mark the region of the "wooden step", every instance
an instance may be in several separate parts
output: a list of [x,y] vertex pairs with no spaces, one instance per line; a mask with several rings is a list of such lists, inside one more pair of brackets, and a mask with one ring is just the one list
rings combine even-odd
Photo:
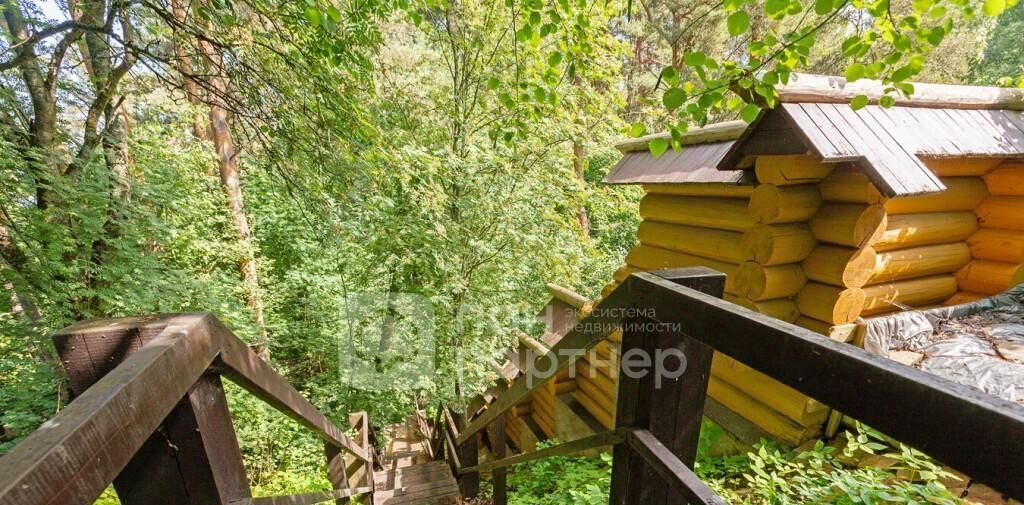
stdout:
[[443,461],[429,461],[424,449],[423,441],[418,435],[411,422],[407,421],[406,425],[396,425],[388,428],[397,436],[391,439],[386,453],[389,457],[382,464],[384,469],[374,473],[374,489],[373,501],[374,505],[422,505],[451,503],[449,499],[459,495],[458,486],[447,463]]

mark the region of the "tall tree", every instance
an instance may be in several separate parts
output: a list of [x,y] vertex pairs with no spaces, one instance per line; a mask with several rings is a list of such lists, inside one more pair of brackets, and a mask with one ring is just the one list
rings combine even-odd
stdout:
[[198,42],[209,69],[214,73],[210,81],[213,91],[209,105],[209,121],[212,140],[217,159],[220,182],[227,197],[228,210],[238,236],[238,241],[242,256],[240,267],[247,291],[247,296],[254,313],[256,323],[259,333],[258,349],[266,353],[268,343],[265,324],[263,303],[260,289],[258,268],[253,237],[245,207],[241,183],[241,173],[238,156],[231,130],[229,110],[226,101],[231,92],[230,85],[223,63],[223,57],[210,41],[201,39]]

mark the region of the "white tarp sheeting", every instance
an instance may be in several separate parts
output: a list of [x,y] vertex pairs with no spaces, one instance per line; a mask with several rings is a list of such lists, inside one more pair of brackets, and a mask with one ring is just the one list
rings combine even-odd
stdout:
[[863,347],[870,352],[889,357],[893,351],[907,351],[921,355],[914,366],[962,384],[972,386],[1010,401],[1024,403],[1024,301],[1024,283],[999,295],[972,303],[923,311],[910,311],[864,321],[867,327]]

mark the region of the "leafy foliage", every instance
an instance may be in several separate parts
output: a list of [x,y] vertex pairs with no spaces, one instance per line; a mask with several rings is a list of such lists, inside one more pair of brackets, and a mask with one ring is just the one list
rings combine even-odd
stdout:
[[763,442],[744,455],[701,460],[696,472],[731,503],[774,504],[843,504],[870,503],[929,503],[955,505],[961,501],[944,486],[943,481],[956,480],[955,476],[918,451],[902,445],[898,451],[883,453],[893,464],[885,468],[870,466],[858,467],[859,458],[889,450],[876,432],[860,425],[857,432],[843,434],[846,443],[841,450],[819,441],[811,449],[799,452],[783,451],[770,442]]
[[996,25],[989,37],[983,55],[975,63],[971,71],[971,79],[980,84],[996,84],[1020,87],[1024,86],[1024,55],[1020,52],[1021,35],[1024,31],[1024,3],[1018,3],[1013,7],[1008,9],[999,17]]
[[[815,504],[926,503],[954,505],[961,503],[942,483],[956,481],[956,477],[918,451],[902,445],[895,452],[882,443],[879,434],[861,425],[856,432],[840,435],[847,443],[840,449],[819,441],[809,450],[797,452],[782,450],[771,442],[763,441],[744,454],[710,457],[705,452],[712,439],[721,434],[720,429],[706,421],[703,426],[696,473],[730,503],[758,505]],[[519,466],[509,477],[510,503],[536,505],[571,503],[603,504],[608,502],[611,473],[611,454],[603,453],[596,457],[558,457],[530,462]],[[859,458],[881,453],[892,463],[885,468],[868,466],[858,467]]]
[[[640,190],[599,184],[620,156],[611,145],[619,135],[669,129],[672,138],[651,141],[655,154],[678,147],[678,136],[690,126],[735,116],[751,122],[774,100],[773,87],[798,69],[845,74],[850,79],[881,78],[895,94],[912,92],[907,80],[927,76],[950,82],[963,78],[967,61],[987,39],[990,18],[1004,11],[973,76],[984,83],[1015,72],[1021,6],[1013,0],[785,0],[705,2],[694,0],[598,1],[584,0],[392,0],[275,2],[262,0],[189,2],[182,18],[170,2],[45,2],[0,0],[5,20],[0,48],[0,371],[0,454],[65,405],[68,395],[48,334],[80,319],[201,310],[213,312],[246,341],[255,341],[259,330],[238,265],[253,253],[261,273],[270,359],[276,369],[341,426],[351,411],[368,410],[377,424],[401,420],[417,398],[462,402],[494,377],[486,360],[501,356],[514,329],[529,330],[550,281],[595,297],[635,240]],[[406,292],[426,301],[433,324],[434,374],[371,391],[342,379],[341,343],[357,333],[369,342],[386,334],[347,324],[354,296]],[[255,487],[270,494],[324,487],[319,443],[256,401],[229,388],[235,422]],[[240,248],[203,123],[211,102],[229,108],[254,246]],[[559,482],[545,462],[518,472],[519,499],[590,502],[607,494],[607,460],[561,460],[572,472]],[[770,451],[758,456],[767,475],[798,465],[814,488],[813,465],[832,456],[797,459]],[[84,5],[118,21],[116,30],[62,23]],[[410,347],[414,335],[401,329],[391,341]],[[848,471],[836,477],[874,480],[876,474]],[[204,57],[203,44],[213,45],[223,62]],[[127,66],[116,80],[105,67]],[[228,89],[217,88],[215,78],[226,78]]]
[[[568,457],[562,456],[536,460],[518,466],[508,475],[509,503],[515,505],[558,505],[568,503],[594,505],[607,504],[611,481],[611,455],[606,452],[594,457]],[[540,445],[547,446],[557,443],[550,441]]]

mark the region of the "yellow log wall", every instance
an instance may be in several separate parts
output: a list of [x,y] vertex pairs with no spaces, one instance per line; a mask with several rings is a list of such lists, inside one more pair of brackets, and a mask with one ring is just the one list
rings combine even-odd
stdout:
[[745,262],[736,270],[734,284],[738,296],[758,302],[774,299],[791,297],[798,293],[808,279],[799,263],[767,267],[754,262]]
[[941,244],[964,241],[979,229],[978,218],[973,211],[923,213],[895,215],[887,216],[887,228],[877,239],[872,242],[872,247],[879,252],[912,247]]
[[[795,296],[807,281],[800,263],[818,244],[806,222],[820,209],[821,199],[816,184],[796,184],[797,179],[820,180],[832,169],[805,157],[781,157],[784,164],[761,162],[761,171],[769,170],[777,184],[764,182],[752,191],[725,192],[721,187],[695,187],[686,183],[675,190],[665,185],[650,189],[640,205],[643,222],[638,230],[639,244],[631,250],[624,265],[613,277],[620,282],[633,271],[686,266],[706,266],[727,273],[726,298],[750,309],[792,322],[800,318]],[[723,403],[749,397],[758,407],[739,407],[756,419],[750,419],[781,439],[794,441],[817,431],[828,409],[805,396],[763,376],[753,376],[754,370],[718,365],[712,372],[713,379],[723,372],[727,377],[718,379],[721,386],[708,389],[711,396]],[[577,372],[596,376],[577,379],[577,389],[572,395],[606,427],[613,411],[603,408],[616,381],[611,381],[603,369],[586,364],[577,365]]]
[[689,184],[650,184],[642,186],[646,194],[658,194],[665,195],[711,197],[736,198],[749,198],[755,189],[754,185],[745,185],[726,183],[693,183]]
[[802,267],[809,279],[834,286],[858,288],[864,286],[871,276],[876,263],[877,254],[872,247],[866,247],[859,249],[821,244],[802,262]]
[[813,282],[808,282],[796,297],[796,303],[801,314],[833,325],[851,323],[860,315],[865,303],[865,293],[859,288],[844,288]]
[[794,224],[772,225],[762,224],[755,226],[744,234],[741,244],[744,260],[754,261],[762,265],[769,266],[800,262],[808,256],[817,244],[817,241],[811,233],[809,228],[805,223]]
[[865,298],[861,316],[873,315],[900,310],[905,307],[918,307],[931,305],[939,303],[954,295],[958,288],[956,278],[951,274],[934,276],[865,286],[863,290]]
[[745,254],[738,246],[743,238],[743,234],[738,232],[669,224],[650,221],[644,221],[639,225],[638,234],[640,243],[666,249],[735,264],[743,263]]
[[[999,160],[925,160],[949,189],[941,193],[887,200],[856,164],[825,165],[808,156],[759,156],[755,161],[756,186],[682,184],[646,186],[647,194],[641,203],[640,243],[629,253],[626,264],[614,274],[618,282],[634,271],[687,266],[707,266],[727,273],[726,298],[737,304],[828,335],[863,316],[873,316],[907,307],[966,302],[1004,288],[1015,279],[1024,280],[1024,164],[1001,164]],[[777,437],[790,443],[801,443],[819,432],[822,419],[815,407],[818,403],[723,356],[716,355],[708,394]],[[598,368],[599,380],[584,379],[573,394],[603,408],[611,380]],[[605,409],[594,416],[607,420],[612,411]]]
[[772,184],[778,186],[797,185],[801,184],[816,183],[830,174],[834,168],[834,164],[824,164],[811,155],[787,155],[783,156],[758,156],[755,161],[755,172],[758,182],[762,184]]
[[812,234],[820,241],[843,246],[858,248],[867,245],[884,232],[886,228],[886,211],[882,205],[870,205],[827,203],[810,219],[809,223]]
[[837,203],[874,204],[880,203],[883,199],[882,195],[862,169],[855,165],[847,165],[836,169],[819,184],[820,193],[824,200]]
[[976,294],[988,296],[1001,292],[1012,286],[1024,281],[1024,182],[1024,162],[1005,162],[985,174],[982,178],[990,195],[981,202],[975,210],[981,228],[967,240],[973,259],[956,272],[957,283],[963,295],[947,301],[947,303],[968,300]]
[[967,244],[963,242],[953,243],[896,250],[878,253],[869,282],[873,284],[928,276],[937,274],[955,272],[971,261],[971,251]]
[[640,215],[645,220],[715,229],[745,232],[757,222],[748,212],[748,200],[737,198],[718,198],[664,195],[647,195],[641,200]]
[[1005,163],[996,169],[986,174],[984,179],[990,194],[1004,196],[1024,196],[1024,163]]
[[822,199],[817,187],[812,185],[778,186],[771,184],[762,184],[756,188],[751,197],[748,208],[750,213],[759,223],[772,224],[806,222],[817,210],[821,206]]
[[705,266],[727,274],[725,291],[733,294],[737,293],[734,286],[735,272],[738,265],[715,260],[698,256],[641,244],[631,250],[626,259],[629,266],[642,270],[655,270],[671,268],[698,266]]
[[956,211],[973,211],[989,194],[985,181],[978,177],[945,177],[939,179],[947,187],[945,191],[923,195],[890,199],[884,202],[885,209],[890,215]]

